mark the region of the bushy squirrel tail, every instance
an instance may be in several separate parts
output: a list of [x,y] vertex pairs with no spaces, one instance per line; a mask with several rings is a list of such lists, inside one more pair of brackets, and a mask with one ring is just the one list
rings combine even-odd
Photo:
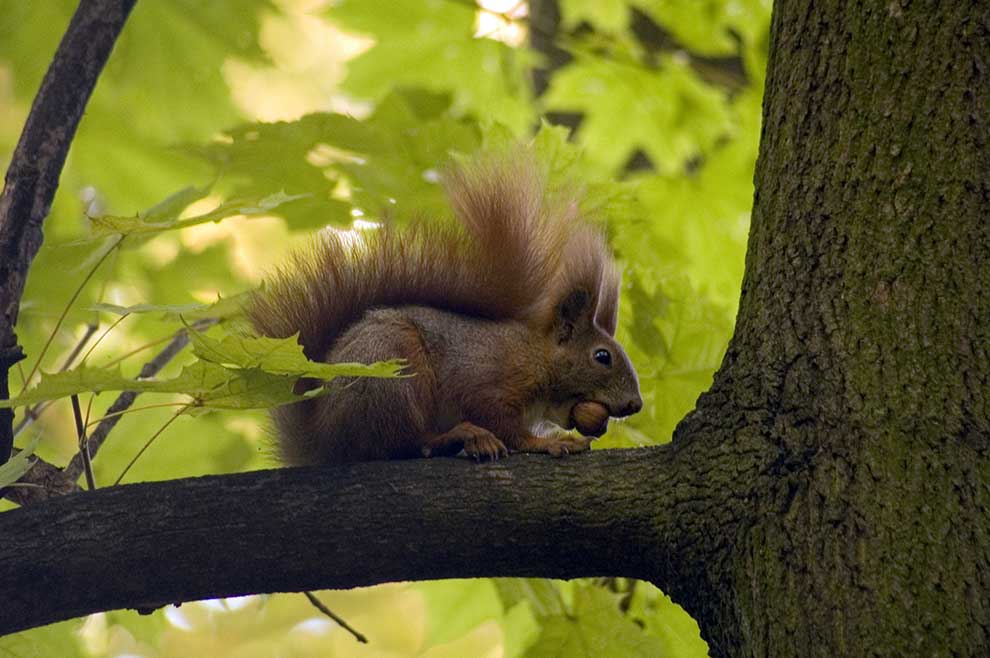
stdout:
[[552,322],[555,307],[569,290],[579,286],[595,299],[599,324],[606,329],[611,315],[612,334],[619,279],[600,233],[578,218],[577,202],[572,199],[552,200],[532,156],[518,155],[485,158],[447,172],[443,179],[457,222],[419,223],[404,229],[385,227],[358,232],[325,229],[311,247],[294,255],[252,299],[247,315],[260,335],[284,338],[299,332],[305,354],[314,361],[323,359],[338,336],[372,307],[421,305],[492,320],[516,320],[543,330]]

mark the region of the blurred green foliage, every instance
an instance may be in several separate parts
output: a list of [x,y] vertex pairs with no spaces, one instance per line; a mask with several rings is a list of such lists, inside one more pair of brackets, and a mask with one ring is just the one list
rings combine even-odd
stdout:
[[[572,58],[550,75],[547,93],[534,97],[529,71],[548,60],[525,45],[531,31],[547,36],[554,26],[530,25],[525,1],[419,0],[362,1],[270,0],[139,2],[94,92],[67,163],[22,305],[17,332],[29,356],[20,376],[27,377],[50,335],[55,337],[39,369],[56,372],[89,323],[103,330],[124,316],[86,359],[86,367],[42,380],[85,392],[120,388],[185,323],[212,311],[226,319],[164,370],[160,379],[189,377],[189,367],[228,382],[228,365],[252,371],[262,406],[287,393],[280,380],[300,373],[297,354],[253,362],[252,346],[237,342],[236,300],[312,231],[328,224],[348,229],[356,218],[400,222],[449,213],[435,174],[449,157],[529,139],[554,180],[576,182],[585,192],[585,212],[605,226],[624,272],[619,336],[641,374],[645,411],[612,430],[598,445],[623,448],[664,442],[710,381],[731,334],[742,273],[757,148],[770,0],[559,0],[561,21],[552,37]],[[707,652],[692,619],[647,583],[622,580],[565,582],[507,579],[389,585],[349,592],[320,593],[329,606],[372,639],[361,646],[295,594],[187,604],[143,618],[131,612],[110,612],[0,639],[0,656],[222,656],[702,656]],[[237,410],[181,419],[137,461],[127,480],[169,478],[270,466],[263,412]],[[0,166],[8,161],[30,103],[76,3],[0,0]],[[95,461],[97,482],[111,483],[143,445],[189,397],[165,394],[143,411],[126,414]],[[41,435],[36,453],[61,466],[75,450],[74,426],[65,400],[60,400],[17,439],[20,446]],[[580,114],[575,131],[540,123],[548,111]],[[82,396],[90,419],[99,419],[114,395]],[[88,274],[93,273],[62,322],[59,317]],[[162,391],[192,391],[160,384]]]

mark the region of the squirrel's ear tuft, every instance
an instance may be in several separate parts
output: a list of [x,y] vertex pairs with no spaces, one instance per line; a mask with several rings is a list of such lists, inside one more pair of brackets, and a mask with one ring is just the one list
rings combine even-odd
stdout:
[[594,322],[603,330],[614,337],[617,328],[618,316],[618,301],[621,276],[619,271],[612,262],[604,264],[598,298],[598,303],[595,313]]
[[558,342],[563,343],[572,339],[574,335],[582,330],[583,326],[590,322],[592,310],[592,295],[587,291],[581,288],[570,291],[558,305],[555,327]]

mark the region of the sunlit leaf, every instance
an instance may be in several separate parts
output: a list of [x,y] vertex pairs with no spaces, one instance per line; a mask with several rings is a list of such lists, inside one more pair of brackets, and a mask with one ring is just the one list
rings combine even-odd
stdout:
[[32,456],[40,441],[41,435],[37,434],[29,443],[8,459],[8,461],[0,466],[0,488],[5,487],[10,484],[18,481],[33,465]]
[[241,215],[258,215],[267,214],[284,204],[307,197],[307,194],[287,195],[283,191],[258,198],[236,199],[226,201],[210,212],[180,220],[177,213],[127,217],[109,215],[90,217],[93,237],[98,238],[114,234],[125,236],[144,235],[170,230],[185,228],[211,222],[217,222],[230,217]]
[[375,38],[376,46],[349,63],[345,87],[350,93],[363,98],[381,99],[396,87],[419,87],[435,91],[453,93],[457,110],[498,117],[505,124],[522,131],[532,120],[532,112],[529,102],[530,89],[526,79],[526,68],[533,60],[525,50],[512,48],[491,38],[474,38],[477,7],[473,3],[451,0],[424,2],[420,0],[397,0],[389,3],[386,12],[379,5],[358,0],[346,0],[333,6],[329,13],[330,18],[345,28]]
[[91,310],[120,315],[143,314],[160,314],[161,317],[177,321],[181,319],[188,320],[194,320],[203,318],[226,319],[240,314],[253,292],[249,291],[228,297],[223,297],[212,303],[168,304],[154,304],[148,303],[123,306],[106,303],[98,303],[91,306]]
[[569,615],[557,615],[545,618],[540,638],[527,652],[527,656],[542,658],[655,658],[667,655],[660,640],[646,633],[619,610],[617,596],[601,588],[589,585],[583,585],[575,589],[574,606]]
[[394,360],[372,364],[350,363],[323,363],[311,361],[305,357],[297,335],[282,339],[228,335],[219,340],[214,339],[205,334],[191,331],[190,338],[195,354],[205,361],[218,364],[227,368],[258,369],[274,374],[298,377],[309,377],[328,381],[338,377],[396,377],[404,364],[402,360]]
[[560,5],[563,26],[568,29],[573,29],[577,27],[583,22],[587,22],[597,29],[607,32],[616,32],[624,28],[628,20],[630,4],[627,0],[561,0]]
[[703,83],[686,64],[675,58],[665,58],[658,70],[620,61],[582,56],[560,70],[553,79],[543,101],[548,109],[581,112],[585,115],[578,132],[579,139],[591,157],[602,162],[611,170],[618,170],[628,162],[637,150],[642,150],[653,164],[664,171],[676,170],[689,160],[706,152],[731,128],[724,93]]

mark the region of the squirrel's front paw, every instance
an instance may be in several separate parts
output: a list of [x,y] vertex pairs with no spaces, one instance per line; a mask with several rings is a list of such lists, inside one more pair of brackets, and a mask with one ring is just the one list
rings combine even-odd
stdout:
[[586,451],[590,449],[592,439],[587,437],[563,435],[558,437],[553,437],[548,443],[546,447],[546,452],[555,457],[560,457],[564,455]]
[[521,438],[518,444],[514,445],[514,450],[521,452],[540,453],[546,453],[559,458],[563,455],[588,451],[593,437],[574,436],[567,434],[559,434],[547,436],[540,436],[529,434]]
[[461,448],[469,456],[478,461],[485,460],[496,460],[501,457],[507,456],[508,452],[505,445],[488,430],[468,422],[462,422],[450,430],[434,437],[425,443],[422,448],[422,454],[427,457],[445,454],[456,454]]

